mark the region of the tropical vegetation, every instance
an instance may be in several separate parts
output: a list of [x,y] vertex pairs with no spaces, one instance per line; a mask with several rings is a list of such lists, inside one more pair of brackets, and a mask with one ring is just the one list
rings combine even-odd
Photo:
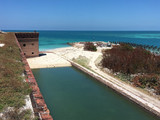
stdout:
[[149,51],[141,47],[133,47],[129,45],[125,44],[121,44],[116,46],[109,50],[105,50],[103,53],[103,58],[101,62],[102,66],[108,68],[114,73],[119,73],[135,76],[129,81],[133,82],[133,85],[144,88],[149,88],[154,89],[156,94],[160,94],[160,76],[159,78],[160,70],[160,56],[153,54]]

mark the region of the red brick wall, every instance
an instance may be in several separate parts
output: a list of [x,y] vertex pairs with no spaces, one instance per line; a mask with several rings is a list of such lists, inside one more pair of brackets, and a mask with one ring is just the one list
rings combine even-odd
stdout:
[[20,50],[21,51],[22,61],[24,63],[25,71],[26,79],[26,83],[27,81],[32,89],[32,92],[30,96],[31,98],[33,108],[35,115],[39,117],[40,120],[53,120],[52,115],[51,117],[50,113],[49,109],[48,109],[46,104],[41,93],[37,83],[31,70],[25,56],[24,55],[23,51],[16,37],[15,38],[15,39]]
[[34,33],[15,33],[16,36],[23,51],[25,56],[28,57],[35,57],[39,56],[39,33],[38,33],[32,32]]

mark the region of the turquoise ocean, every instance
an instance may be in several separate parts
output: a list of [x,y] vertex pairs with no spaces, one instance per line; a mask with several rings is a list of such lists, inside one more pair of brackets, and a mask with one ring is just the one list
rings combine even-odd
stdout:
[[[72,42],[89,41],[102,41],[109,42],[107,41],[114,42],[127,42],[139,44],[146,45],[151,45],[155,46],[160,47],[160,31],[45,31],[39,30],[41,31],[36,31],[40,33],[39,40],[39,50],[41,51],[58,48],[64,47],[68,47],[67,42]],[[33,32],[33,30],[6,30],[4,31],[11,32]]]

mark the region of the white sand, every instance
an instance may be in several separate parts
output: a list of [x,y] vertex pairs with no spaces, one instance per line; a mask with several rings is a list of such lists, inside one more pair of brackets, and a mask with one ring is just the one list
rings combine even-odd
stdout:
[[71,66],[70,62],[69,62],[66,60],[62,58],[55,54],[51,53],[46,53],[46,55],[39,57],[32,58],[28,58],[27,60],[31,69],[39,68],[43,68],[56,67],[60,67]]
[[73,47],[64,47],[66,48],[61,48],[50,50],[49,51],[54,53],[57,54],[57,55],[67,59],[68,60],[72,60],[74,58],[78,58],[80,56],[84,56],[90,60],[95,56],[93,55],[101,55],[101,52],[98,52],[84,51],[82,48],[80,49]]
[[102,53],[98,52],[95,52],[85,51],[82,49],[80,49],[72,47],[67,47],[63,48],[60,48],[47,51],[45,51],[46,55],[40,57],[28,58],[27,60],[29,64],[31,69],[39,68],[43,68],[60,67],[64,67],[71,66],[70,62],[66,61],[68,60],[72,60],[74,58],[78,58],[80,55],[83,56],[87,57],[89,59],[93,59],[91,58],[95,55],[99,55]]

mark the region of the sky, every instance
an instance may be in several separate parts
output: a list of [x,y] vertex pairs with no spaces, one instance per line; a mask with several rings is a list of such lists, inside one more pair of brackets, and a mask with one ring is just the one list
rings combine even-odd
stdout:
[[160,30],[160,0],[0,0],[0,30],[108,30],[112,30],[110,31],[117,30]]

